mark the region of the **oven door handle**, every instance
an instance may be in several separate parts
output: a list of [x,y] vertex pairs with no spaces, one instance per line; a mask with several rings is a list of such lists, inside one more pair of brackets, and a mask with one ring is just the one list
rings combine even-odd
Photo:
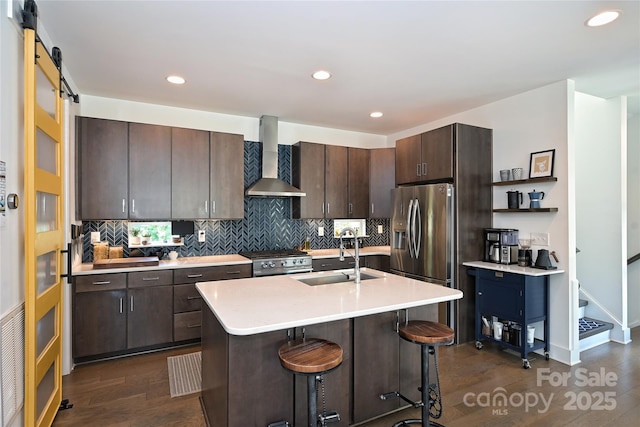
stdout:
[[295,270],[288,270],[283,274],[305,273],[309,273],[313,271],[312,269],[297,269]]

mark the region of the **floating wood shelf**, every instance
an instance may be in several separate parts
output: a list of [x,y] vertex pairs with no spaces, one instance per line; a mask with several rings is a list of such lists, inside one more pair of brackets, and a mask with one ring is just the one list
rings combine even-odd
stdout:
[[539,178],[534,178],[518,180],[501,181],[493,182],[492,185],[495,186],[507,186],[523,184],[535,183],[556,182],[558,177],[541,177]]
[[524,208],[522,209],[493,209],[494,214],[495,213],[509,213],[530,212],[557,212],[559,208]]

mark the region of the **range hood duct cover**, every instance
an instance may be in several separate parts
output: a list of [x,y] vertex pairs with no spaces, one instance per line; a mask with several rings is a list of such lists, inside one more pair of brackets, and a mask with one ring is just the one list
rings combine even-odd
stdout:
[[263,146],[262,163],[262,177],[245,191],[245,195],[249,196],[264,197],[297,197],[306,196],[306,193],[295,187],[277,178],[278,166],[278,118],[274,116],[265,116],[260,117],[259,139]]

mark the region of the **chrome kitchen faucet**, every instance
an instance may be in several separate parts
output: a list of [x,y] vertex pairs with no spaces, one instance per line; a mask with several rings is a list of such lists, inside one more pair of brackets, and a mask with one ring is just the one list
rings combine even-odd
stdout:
[[345,249],[343,241],[343,235],[344,237],[348,231],[354,236],[355,244],[355,252],[352,256],[354,257],[355,263],[354,269],[355,277],[355,284],[358,285],[360,284],[360,276],[359,253],[359,240],[353,228],[348,227],[341,230],[340,236],[340,261],[344,261],[344,255]]

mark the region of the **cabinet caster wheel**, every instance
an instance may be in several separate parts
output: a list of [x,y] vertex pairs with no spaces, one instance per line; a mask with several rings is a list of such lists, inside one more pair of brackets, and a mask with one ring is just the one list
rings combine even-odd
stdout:
[[476,341],[476,342],[475,346],[477,350],[481,350],[483,348],[483,344],[479,341]]
[[529,359],[523,359],[523,369],[530,369],[531,366],[529,361],[527,360]]
[[546,362],[547,361],[549,361],[550,357],[549,352],[545,352],[544,354]]

